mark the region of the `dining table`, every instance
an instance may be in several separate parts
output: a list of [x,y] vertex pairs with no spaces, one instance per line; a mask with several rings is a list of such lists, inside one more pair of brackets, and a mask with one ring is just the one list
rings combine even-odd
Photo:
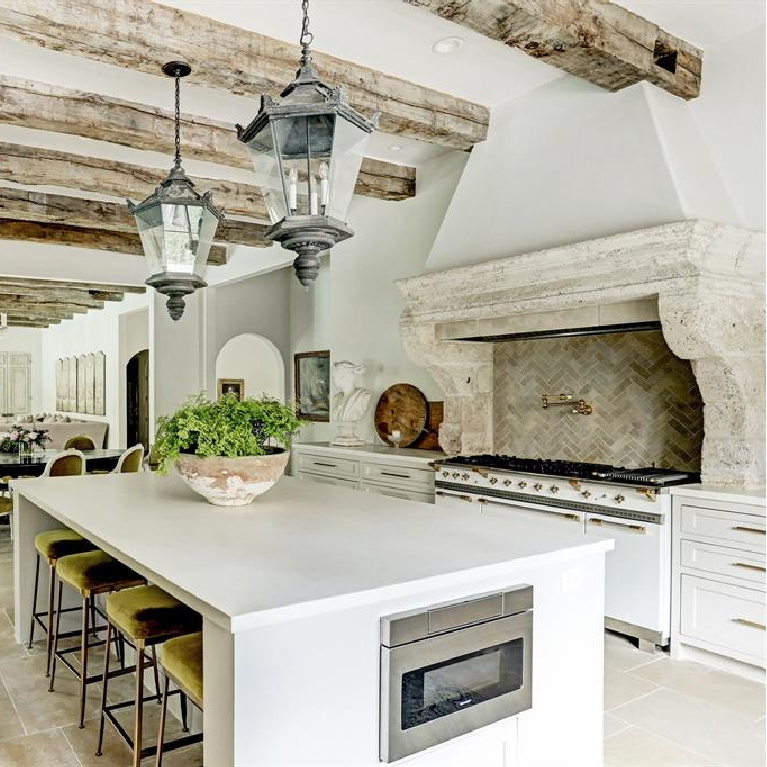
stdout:
[[[21,455],[17,452],[9,453],[0,453],[0,477],[6,477],[17,478],[25,476],[41,476],[48,461],[63,451],[58,449],[46,449],[37,451],[31,455]],[[110,471],[114,469],[123,451],[119,449],[93,449],[81,451],[85,457],[86,463],[86,471],[91,472],[95,470],[104,471]]]

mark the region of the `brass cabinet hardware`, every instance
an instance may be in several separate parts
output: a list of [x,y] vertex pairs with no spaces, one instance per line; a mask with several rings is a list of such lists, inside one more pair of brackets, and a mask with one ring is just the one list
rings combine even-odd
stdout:
[[632,531],[641,534],[646,534],[646,527],[639,525],[627,525],[622,523],[606,520],[599,518],[594,518],[587,521],[594,524],[618,527]]
[[553,406],[566,406],[570,407],[570,413],[577,414],[588,415],[592,413],[592,405],[581,399],[573,402],[573,396],[569,394],[560,394],[558,395],[542,394],[542,408],[547,409]]
[[487,478],[488,476],[488,472],[478,467],[472,467],[472,471],[481,475],[482,477]]
[[410,474],[403,474],[385,471],[381,471],[381,475],[383,476],[387,476],[399,478],[410,478]]
[[739,617],[731,619],[734,623],[752,628],[763,630],[767,630],[767,626],[751,620]]
[[636,488],[636,492],[644,496],[647,500],[651,501],[655,501],[657,497],[657,490],[650,488]]
[[427,466],[432,469],[436,472],[438,473],[440,470],[440,466],[435,463],[437,462],[429,462],[428,461]]
[[572,513],[567,513],[538,508],[532,509],[529,507],[482,498],[478,498],[478,502],[484,504],[495,505],[508,508],[512,508],[524,511],[532,511],[558,517],[569,520],[578,521],[582,521],[579,515]]
[[570,485],[574,490],[579,491],[581,490],[581,482],[578,480],[573,479],[569,479],[568,481]]
[[733,566],[755,571],[760,572],[767,572],[767,568],[764,566],[741,562],[734,562]]
[[733,526],[731,529],[735,531],[747,532],[756,534],[765,535],[767,534],[767,530],[763,529],[744,526]]
[[318,466],[329,467],[333,468],[337,467],[337,464],[318,461],[314,460],[316,461],[313,461],[314,465]]
[[472,502],[473,498],[469,495],[450,493],[442,491],[436,491],[434,495],[438,496],[450,498],[456,498],[468,502]]

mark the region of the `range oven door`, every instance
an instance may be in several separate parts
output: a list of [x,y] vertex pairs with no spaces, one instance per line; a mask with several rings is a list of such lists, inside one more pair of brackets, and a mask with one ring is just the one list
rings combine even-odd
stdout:
[[667,521],[659,523],[634,520],[602,514],[588,513],[585,530],[591,536],[613,539],[616,547],[606,557],[605,613],[608,627],[633,633],[632,629],[644,630],[643,638],[660,645],[668,643],[670,632],[670,560],[670,526]]
[[526,710],[532,706],[532,645],[533,611],[529,611],[393,647],[381,646],[381,670],[382,676],[380,757],[383,762],[393,761]]

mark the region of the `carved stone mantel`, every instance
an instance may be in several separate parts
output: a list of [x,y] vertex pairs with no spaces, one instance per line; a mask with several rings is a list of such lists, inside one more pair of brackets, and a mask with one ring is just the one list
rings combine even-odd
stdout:
[[656,298],[664,337],[675,355],[691,361],[704,403],[703,481],[722,484],[763,484],[765,477],[765,356],[764,235],[726,225],[694,219],[401,280],[397,284],[407,303],[400,322],[403,341],[410,359],[428,368],[445,393],[445,420],[440,430],[440,443],[446,452],[467,454],[492,451],[493,344],[453,339],[492,335],[492,327],[502,319],[508,333],[509,323],[526,315],[558,312]]

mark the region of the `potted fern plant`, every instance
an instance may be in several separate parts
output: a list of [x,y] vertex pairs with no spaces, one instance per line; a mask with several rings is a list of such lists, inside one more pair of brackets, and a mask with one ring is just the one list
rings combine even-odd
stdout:
[[233,395],[224,395],[217,401],[212,401],[202,394],[188,400],[173,415],[160,417],[154,447],[159,473],[167,474],[173,464],[188,486],[212,504],[226,506],[244,505],[271,488],[283,474],[288,462],[290,441],[302,424],[296,415],[296,408],[268,397],[239,400]]

